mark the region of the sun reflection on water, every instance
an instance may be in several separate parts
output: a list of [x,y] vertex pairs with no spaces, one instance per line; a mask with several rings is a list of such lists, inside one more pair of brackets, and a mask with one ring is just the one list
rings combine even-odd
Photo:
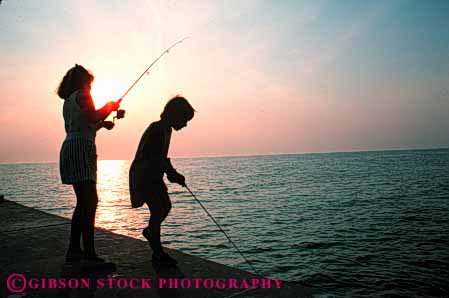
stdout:
[[130,208],[128,185],[128,177],[129,161],[121,160],[102,160],[98,162],[98,176],[97,187],[99,198],[99,204],[96,218],[97,226],[99,225],[103,228],[110,230],[114,230],[120,234],[129,235],[130,231],[127,224],[131,218],[136,218],[136,213]]
[[[128,173],[130,165],[130,161],[124,160],[102,160],[98,162],[97,188],[99,199],[99,203],[96,216],[96,226],[121,234],[142,239],[141,235],[141,231],[147,224],[150,214],[145,204],[142,208],[133,209],[130,202],[129,191]],[[179,208],[183,209],[181,214],[185,213],[191,206],[184,204],[186,193],[181,187],[173,184],[169,184],[169,191],[173,206],[165,224],[163,229],[170,223],[177,227],[177,230],[184,230],[185,226],[181,224],[179,212]]]

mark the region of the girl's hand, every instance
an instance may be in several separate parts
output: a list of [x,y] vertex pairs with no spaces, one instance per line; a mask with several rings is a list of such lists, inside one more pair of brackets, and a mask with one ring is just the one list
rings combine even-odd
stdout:
[[119,109],[121,100],[120,98],[119,100],[115,102],[113,101],[109,101],[107,104],[108,107],[110,111],[117,111]]
[[102,123],[104,128],[105,128],[109,130],[110,130],[116,125],[111,121],[103,121]]

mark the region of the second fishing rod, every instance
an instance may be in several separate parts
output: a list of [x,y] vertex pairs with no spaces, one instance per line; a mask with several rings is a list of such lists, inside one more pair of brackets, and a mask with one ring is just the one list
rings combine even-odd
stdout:
[[236,250],[249,266],[253,271],[256,275],[262,276],[245,256],[237,246],[222,228],[212,215],[211,215],[202,203],[190,189],[186,184],[182,185],[185,187],[195,200],[202,208],[212,220],[219,229],[226,237]]

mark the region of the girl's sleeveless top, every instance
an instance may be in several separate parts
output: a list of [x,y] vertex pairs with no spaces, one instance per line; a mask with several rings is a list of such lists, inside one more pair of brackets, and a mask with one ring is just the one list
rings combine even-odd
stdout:
[[97,170],[97,158],[95,142],[96,130],[96,124],[90,124],[87,118],[78,104],[77,99],[78,91],[74,91],[65,101],[63,107],[63,113],[65,128],[67,135],[62,145],[60,152],[60,160],[59,165],[62,184],[72,184],[85,181],[91,181],[96,182]]
[[78,90],[70,95],[64,102],[63,109],[63,113],[65,128],[67,134],[66,141],[75,138],[82,138],[94,141],[96,134],[96,123],[89,123],[87,117],[78,104],[77,100],[77,96],[79,92]]

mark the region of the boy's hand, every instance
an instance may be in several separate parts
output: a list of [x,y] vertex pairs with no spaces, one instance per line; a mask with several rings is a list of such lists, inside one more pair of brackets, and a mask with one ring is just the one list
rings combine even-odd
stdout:
[[102,124],[103,122],[103,127],[109,130],[110,130],[116,125],[111,121],[103,121]]
[[176,183],[182,186],[186,186],[185,181],[185,177],[181,174],[177,173],[179,172],[175,172],[167,176],[168,180],[173,183]]

